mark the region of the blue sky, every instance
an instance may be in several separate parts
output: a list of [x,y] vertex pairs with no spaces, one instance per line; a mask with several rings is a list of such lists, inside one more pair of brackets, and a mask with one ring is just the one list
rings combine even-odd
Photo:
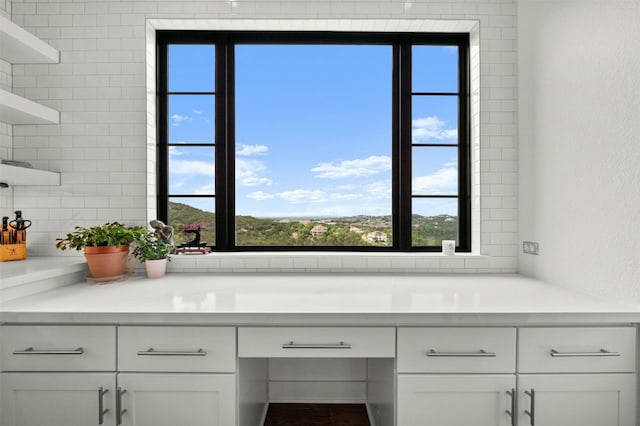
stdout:
[[[391,213],[391,46],[241,45],[236,47],[236,214],[260,217],[382,215]],[[214,143],[214,95],[173,95],[169,101],[169,139],[171,143]],[[170,151],[170,194],[214,194],[214,147],[172,147]],[[435,96],[413,96],[413,142],[457,143],[457,105],[455,97]],[[214,46],[175,45],[169,48],[169,91],[213,91]],[[457,190],[456,148],[414,147],[413,173],[413,194],[455,194]],[[414,46],[413,91],[456,91],[457,48]],[[449,200],[415,200],[414,212],[420,214],[456,214],[456,203]],[[213,211],[213,200],[177,199],[203,209]]]

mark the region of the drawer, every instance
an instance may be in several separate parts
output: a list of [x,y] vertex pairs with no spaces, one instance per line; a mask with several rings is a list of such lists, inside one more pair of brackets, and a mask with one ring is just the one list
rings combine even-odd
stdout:
[[120,371],[193,372],[233,372],[236,368],[236,351],[235,328],[231,327],[132,327],[124,326],[118,328],[118,365]]
[[116,365],[116,355],[115,351],[116,335],[115,326],[10,326],[2,326],[1,366],[4,371],[115,371]]
[[522,328],[519,332],[519,371],[548,373],[559,372],[635,372],[636,330],[632,327],[601,327],[581,328]]
[[439,373],[514,373],[516,356],[516,328],[398,328],[398,372]]
[[393,358],[395,354],[395,328],[335,327],[247,327],[238,329],[238,347],[239,357],[278,358]]

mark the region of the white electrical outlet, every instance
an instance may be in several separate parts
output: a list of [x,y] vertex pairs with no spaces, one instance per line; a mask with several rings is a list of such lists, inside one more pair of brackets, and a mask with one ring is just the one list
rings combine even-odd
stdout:
[[523,253],[527,254],[538,255],[539,253],[539,243],[535,242],[527,241],[523,241]]

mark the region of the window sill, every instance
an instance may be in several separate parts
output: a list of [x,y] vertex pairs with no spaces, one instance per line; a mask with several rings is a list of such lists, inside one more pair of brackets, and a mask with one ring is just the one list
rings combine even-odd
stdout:
[[172,255],[169,267],[169,272],[388,272],[421,273],[458,272],[506,272],[513,271],[513,266],[504,262],[504,258],[499,258],[473,253],[462,253],[451,256],[446,256],[439,253],[375,253],[353,252],[244,252],[222,253],[218,252],[205,255],[193,254]]

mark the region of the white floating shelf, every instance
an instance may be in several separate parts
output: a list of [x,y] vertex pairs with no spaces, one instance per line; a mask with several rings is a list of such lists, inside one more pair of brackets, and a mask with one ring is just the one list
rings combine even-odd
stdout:
[[60,115],[58,111],[48,107],[29,100],[0,88],[0,121],[9,124],[60,124]]
[[58,63],[60,59],[59,51],[38,38],[14,23],[10,20],[0,15],[0,58],[14,64],[49,63]]
[[0,163],[0,183],[5,183],[11,186],[59,186],[61,182],[61,174],[58,172],[54,172],[30,168],[14,166]]

